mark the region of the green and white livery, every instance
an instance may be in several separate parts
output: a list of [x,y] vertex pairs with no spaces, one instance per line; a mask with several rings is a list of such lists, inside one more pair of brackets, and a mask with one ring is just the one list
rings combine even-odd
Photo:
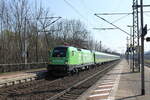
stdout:
[[89,68],[91,66],[95,66],[93,65],[100,64],[105,62],[109,62],[111,61],[120,59],[120,57],[118,56],[105,53],[92,51],[91,50],[81,49],[75,47],[67,46],[59,46],[54,48],[50,51],[49,56],[49,61],[47,69],[49,73],[53,74],[54,75],[63,74],[67,74],[71,72],[76,72],[83,69]]

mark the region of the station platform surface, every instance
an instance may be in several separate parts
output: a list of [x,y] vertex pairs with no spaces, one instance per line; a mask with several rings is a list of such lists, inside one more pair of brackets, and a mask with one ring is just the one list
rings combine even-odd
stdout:
[[1,73],[0,76],[0,87],[7,85],[6,83],[10,83],[11,85],[11,81],[12,82],[24,79],[32,78],[36,77],[42,72],[46,72],[46,68],[40,68],[38,69],[34,69],[21,71],[13,72]]
[[130,71],[130,68],[126,60],[123,59],[118,65],[113,68],[113,70],[112,70],[105,75],[96,83],[80,96],[77,100],[150,100],[150,68],[149,68],[145,66],[145,95],[142,96],[141,93],[141,73],[137,72],[134,73]]

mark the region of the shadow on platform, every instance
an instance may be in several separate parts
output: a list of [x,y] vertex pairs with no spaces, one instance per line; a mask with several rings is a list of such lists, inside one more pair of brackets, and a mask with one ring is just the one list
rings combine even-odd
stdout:
[[136,98],[140,96],[143,96],[139,94],[140,95],[131,96],[118,99],[114,99],[117,100],[124,100],[133,99],[138,100],[134,98]]
[[121,73],[110,73],[105,75],[116,75],[123,74],[121,75],[127,74],[131,74],[133,72],[125,72]]

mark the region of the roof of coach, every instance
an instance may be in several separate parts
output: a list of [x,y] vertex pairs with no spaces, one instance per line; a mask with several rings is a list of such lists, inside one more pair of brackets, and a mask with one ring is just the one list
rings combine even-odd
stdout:
[[115,57],[120,57],[116,55],[115,55],[102,52],[99,52],[95,51],[96,54],[98,54],[102,55]]

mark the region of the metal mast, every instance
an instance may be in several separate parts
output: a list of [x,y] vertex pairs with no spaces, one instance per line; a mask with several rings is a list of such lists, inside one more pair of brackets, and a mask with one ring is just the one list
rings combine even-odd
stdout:
[[[134,66],[140,68],[140,53],[139,38],[139,28],[138,13],[138,0],[133,0],[133,7],[132,5],[133,9],[133,67],[132,71],[134,72]],[[135,57],[135,46],[136,48],[136,53],[138,58],[136,60]],[[138,66],[135,66],[135,61],[136,61]],[[137,43],[136,41],[137,39]],[[140,69],[139,70],[140,72]]]

